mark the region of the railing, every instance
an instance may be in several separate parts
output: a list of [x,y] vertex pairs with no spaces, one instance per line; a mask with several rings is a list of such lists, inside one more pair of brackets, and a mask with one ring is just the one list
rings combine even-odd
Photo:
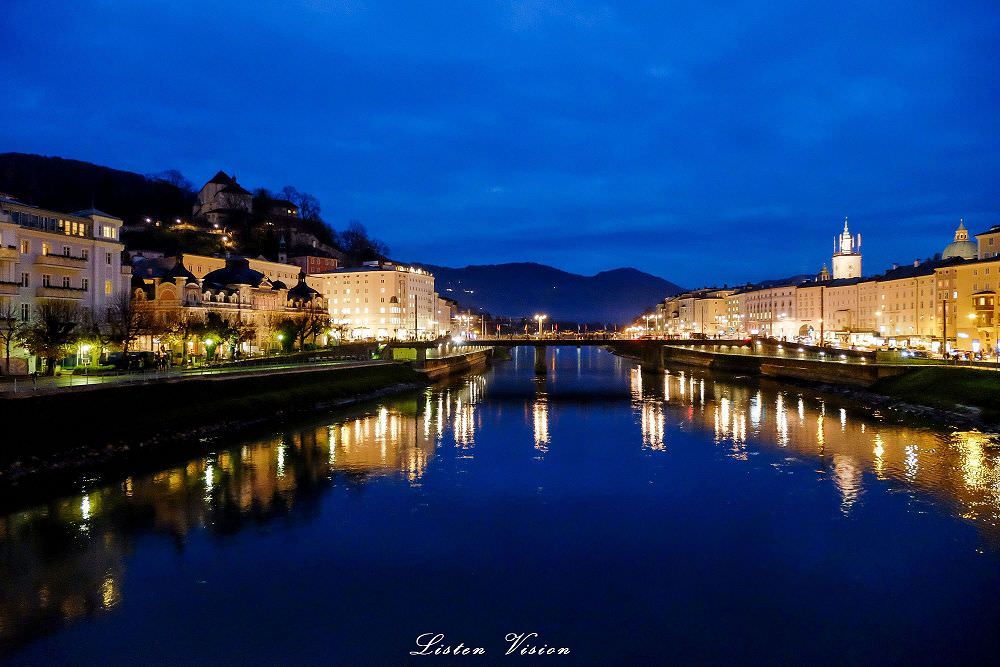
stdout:
[[88,261],[88,258],[68,255],[62,255],[49,253],[37,255],[34,262],[37,265],[49,266],[78,269],[83,267]]
[[47,286],[43,285],[36,289],[36,296],[46,298],[64,298],[81,299],[88,290],[82,287],[70,287],[49,285]]

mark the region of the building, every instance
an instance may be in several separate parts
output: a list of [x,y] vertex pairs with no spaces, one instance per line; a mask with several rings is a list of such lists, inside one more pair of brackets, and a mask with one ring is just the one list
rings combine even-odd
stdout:
[[[250,268],[261,273],[273,283],[280,283],[284,285],[291,285],[295,283],[303,269],[298,265],[271,261],[261,257],[256,258],[245,258]],[[188,253],[184,253],[183,262],[188,270],[198,279],[204,279],[208,273],[224,268],[227,264],[227,258],[219,256],[210,256]],[[148,255],[144,253],[137,253],[132,255],[132,265],[141,271],[150,266],[156,266],[169,271],[178,261],[178,257],[164,257],[162,253],[155,253]]]
[[[258,261],[237,257],[224,259],[222,265],[199,275],[188,267],[204,259],[189,255],[157,260],[138,260],[133,262],[132,296],[150,316],[148,323],[151,330],[143,335],[138,347],[152,351],[171,351],[180,356],[203,355],[213,334],[199,331],[198,325],[205,324],[212,313],[227,322],[240,339],[228,341],[215,340],[216,351],[227,356],[265,354],[282,346],[280,327],[288,320],[300,321],[320,313],[326,321],[327,305],[322,296],[306,284],[304,274],[300,273],[292,287],[279,280],[273,280],[252,265]],[[307,331],[305,336],[321,345],[327,342],[326,326],[321,331],[316,327]]]
[[289,258],[288,263],[298,266],[308,275],[320,273],[325,273],[334,271],[338,269],[340,265],[340,261],[335,257],[331,257],[312,255],[302,255]]
[[977,255],[979,259],[986,259],[1000,256],[1000,225],[994,225],[987,231],[976,235],[977,243]]
[[655,311],[647,316],[650,324],[644,328],[671,337],[687,338],[696,337],[718,337],[728,332],[730,319],[728,315],[727,298],[735,292],[730,289],[710,287],[682,293],[668,298],[657,306]]
[[196,203],[193,208],[192,214],[195,219],[203,219],[211,224],[222,225],[235,216],[245,216],[252,212],[253,197],[251,193],[238,184],[235,178],[220,171],[205,184],[198,193]]
[[454,300],[447,297],[443,297],[436,293],[435,296],[436,303],[435,316],[437,335],[447,335],[456,330],[453,323],[454,319],[457,315],[459,308],[458,303]]
[[318,291],[326,300],[334,327],[346,338],[407,339],[436,337],[440,331],[441,324],[438,320],[438,297],[435,292],[433,275],[421,269],[388,263],[370,262],[361,267],[340,269],[333,271],[308,275],[306,279],[309,285]]
[[[47,210],[27,205],[7,196],[0,196],[0,306],[10,306],[20,320],[29,321],[35,316],[36,308],[55,302],[67,303],[94,314],[96,318],[102,317],[121,294],[128,293],[129,275],[128,267],[122,268],[123,246],[119,239],[122,220],[94,208],[70,214]],[[18,350],[12,372],[34,371],[24,350]]]
[[949,259],[957,257],[970,260],[979,258],[979,248],[977,244],[969,239],[969,234],[964,225],[964,219],[961,219],[959,226],[955,232],[953,242],[947,245],[942,252],[941,259]]
[[834,254],[832,259],[833,279],[848,279],[861,277],[862,273],[861,253],[860,249],[861,243],[861,234],[854,238],[849,231],[847,218],[845,216],[843,232],[834,240]]

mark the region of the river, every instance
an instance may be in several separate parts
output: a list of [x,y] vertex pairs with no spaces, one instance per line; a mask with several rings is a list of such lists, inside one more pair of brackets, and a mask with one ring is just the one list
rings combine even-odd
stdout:
[[[14,664],[233,663],[367,664],[441,661],[418,653],[418,636],[445,635],[435,646],[483,647],[486,660],[503,661],[509,633],[531,633],[509,659],[587,664],[819,662],[961,663],[996,659],[1000,613],[1000,445],[989,435],[884,423],[879,416],[840,406],[799,388],[676,368],[664,375],[641,374],[630,362],[598,349],[566,348],[551,354],[547,378],[533,377],[531,350],[521,350],[485,373],[343,414],[323,415],[270,432],[210,443],[211,453],[171,467],[107,484],[81,480],[79,493],[0,517],[0,656]],[[569,648],[570,656],[524,657],[519,650],[540,645]],[[448,663],[477,662],[484,658],[448,656]]]

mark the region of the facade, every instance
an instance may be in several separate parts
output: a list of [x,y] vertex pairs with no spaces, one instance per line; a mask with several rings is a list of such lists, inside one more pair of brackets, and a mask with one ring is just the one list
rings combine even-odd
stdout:
[[977,243],[977,254],[979,259],[987,259],[1000,256],[1000,225],[994,225],[987,231],[976,235]]
[[322,294],[327,303],[334,328],[340,331],[345,338],[408,339],[437,337],[443,323],[438,321],[438,297],[435,292],[433,275],[420,269],[388,263],[371,262],[361,267],[340,269],[306,276],[307,283]]
[[452,299],[435,294],[436,308],[435,315],[437,335],[446,335],[457,329],[454,326],[453,321],[458,312],[458,303]]
[[729,325],[727,299],[735,290],[715,288],[704,288],[672,296],[659,305],[650,316],[650,325],[644,328],[672,337],[686,338],[697,337],[717,337],[726,333]]
[[643,317],[654,322],[657,333],[673,337],[711,336],[763,336],[781,340],[851,346],[917,347],[940,352],[944,340],[949,348],[979,352],[996,349],[998,342],[1000,271],[1000,225],[976,237],[979,244],[972,244],[963,220],[938,259],[914,262],[868,278],[860,275],[860,235],[853,237],[846,226],[836,240],[832,276],[825,266],[815,279],[806,282],[751,285],[735,290],[702,289],[670,297],[658,305],[654,313]]
[[[303,269],[297,265],[271,261],[261,258],[245,258],[250,268],[261,273],[273,283],[280,283],[285,286],[294,285]],[[227,257],[201,255],[188,253],[182,256],[184,266],[198,279],[203,279],[208,273],[224,268],[227,264]],[[148,256],[144,253],[133,255],[132,262],[134,267],[143,267],[156,266],[169,271],[178,261],[178,257],[164,257],[162,253],[155,253]]]
[[[246,355],[265,353],[280,347],[279,328],[285,319],[300,319],[320,312],[326,318],[327,304],[321,295],[306,284],[302,273],[292,288],[252,267],[252,261],[244,258],[227,258],[222,265],[200,276],[189,269],[189,263],[199,256],[179,256],[166,260],[133,261],[132,296],[148,314],[152,330],[141,338],[139,348],[151,351],[171,351],[182,356],[205,354],[207,342],[197,332],[197,325],[207,322],[209,314],[214,313],[243,332],[242,340],[228,344],[217,341],[218,351],[231,356],[235,353]],[[326,344],[326,330],[314,336],[319,344]]]
[[[123,273],[122,258],[123,246],[119,239],[122,220],[94,209],[68,214],[28,206],[9,197],[0,197],[0,306],[12,306],[17,317],[24,321],[33,319],[37,306],[55,302],[65,302],[99,316],[105,313],[119,295],[128,292],[129,278],[128,267]],[[25,372],[29,370],[26,351],[18,349],[12,371]]]
[[320,273],[325,273],[334,271],[339,268],[340,264],[338,258],[312,255],[303,255],[289,258],[288,263],[298,266],[308,275]]

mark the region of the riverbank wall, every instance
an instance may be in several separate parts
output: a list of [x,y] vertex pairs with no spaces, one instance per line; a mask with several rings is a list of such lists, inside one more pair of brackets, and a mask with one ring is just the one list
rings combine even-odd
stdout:
[[857,387],[871,387],[881,380],[908,373],[911,369],[907,366],[851,362],[832,357],[826,360],[787,358],[747,354],[731,354],[705,350],[670,346],[663,346],[663,364],[677,363],[735,374],[753,374],[780,380],[801,381],[831,384],[840,384]]
[[439,358],[430,358],[415,367],[417,371],[425,375],[428,380],[435,381],[459,374],[474,372],[479,372],[486,368],[494,356],[494,348],[485,348]]
[[381,361],[254,371],[216,375],[166,378],[135,384],[105,384],[47,393],[8,395],[0,399],[0,419],[6,426],[0,442],[0,501],[31,492],[26,481],[44,480],[46,487],[68,483],[85,473],[105,477],[198,454],[218,438],[279,424],[286,419],[336,410],[417,389],[456,374],[482,371],[493,356],[489,348],[421,363]]
[[0,423],[5,424],[4,436],[0,440],[0,494],[30,477],[63,478],[88,470],[103,476],[119,467],[138,465],[148,458],[169,459],[187,453],[215,437],[282,420],[295,415],[312,414],[427,386],[427,377],[407,364],[387,362],[338,366],[170,379],[133,385],[98,385],[86,389],[0,399]]

